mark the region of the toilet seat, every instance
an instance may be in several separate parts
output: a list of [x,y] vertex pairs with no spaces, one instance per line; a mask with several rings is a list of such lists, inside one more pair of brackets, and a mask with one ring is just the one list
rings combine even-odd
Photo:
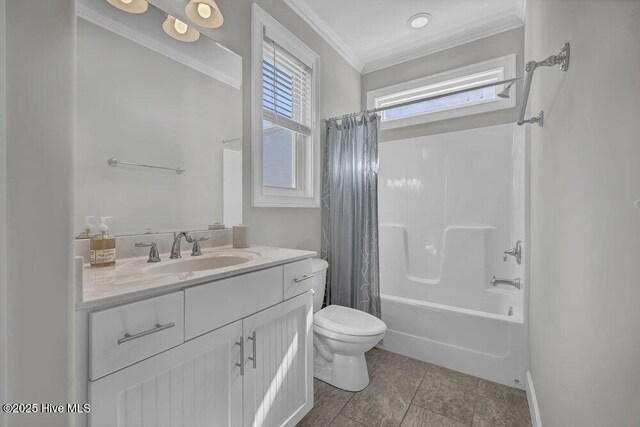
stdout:
[[331,305],[320,310],[314,314],[314,329],[317,328],[333,334],[346,336],[359,337],[368,337],[383,334],[387,328],[384,322],[372,315],[355,309],[336,305]]

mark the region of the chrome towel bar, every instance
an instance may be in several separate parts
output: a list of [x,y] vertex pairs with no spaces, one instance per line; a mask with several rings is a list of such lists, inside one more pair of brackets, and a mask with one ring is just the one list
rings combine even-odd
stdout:
[[179,176],[187,171],[180,167],[176,168],[172,168],[168,167],[151,165],[135,163],[118,160],[114,158],[110,158],[107,160],[108,166],[115,167],[119,165],[124,165],[138,167],[157,169],[175,171]]

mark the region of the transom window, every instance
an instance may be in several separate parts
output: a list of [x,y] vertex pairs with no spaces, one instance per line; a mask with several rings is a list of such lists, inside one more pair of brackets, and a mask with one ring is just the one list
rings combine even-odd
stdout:
[[[474,87],[515,77],[515,54],[438,74],[393,86],[368,92],[368,108],[378,108],[396,105]],[[479,89],[472,89],[468,91],[386,110],[381,113],[381,129],[398,127],[486,112],[515,106],[515,89],[511,89],[511,99],[504,99],[496,96],[503,86],[496,86]]]

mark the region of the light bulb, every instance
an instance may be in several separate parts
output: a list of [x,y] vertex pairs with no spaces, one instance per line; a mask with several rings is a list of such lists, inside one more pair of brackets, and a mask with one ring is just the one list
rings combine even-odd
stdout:
[[127,4],[127,5],[132,3],[133,0],[120,0],[122,3]]
[[180,34],[184,34],[186,33],[188,29],[188,25],[178,19],[175,19],[174,25],[174,29]]
[[200,16],[205,19],[209,18],[210,17],[212,13],[211,6],[205,3],[199,3],[197,7],[197,11]]

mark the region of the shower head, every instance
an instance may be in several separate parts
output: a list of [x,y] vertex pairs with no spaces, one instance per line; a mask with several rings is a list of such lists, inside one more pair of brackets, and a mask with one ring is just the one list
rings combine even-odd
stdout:
[[510,98],[510,94],[509,93],[511,88],[515,82],[516,81],[513,81],[507,85],[504,89],[497,94],[498,97],[501,98],[506,99]]

